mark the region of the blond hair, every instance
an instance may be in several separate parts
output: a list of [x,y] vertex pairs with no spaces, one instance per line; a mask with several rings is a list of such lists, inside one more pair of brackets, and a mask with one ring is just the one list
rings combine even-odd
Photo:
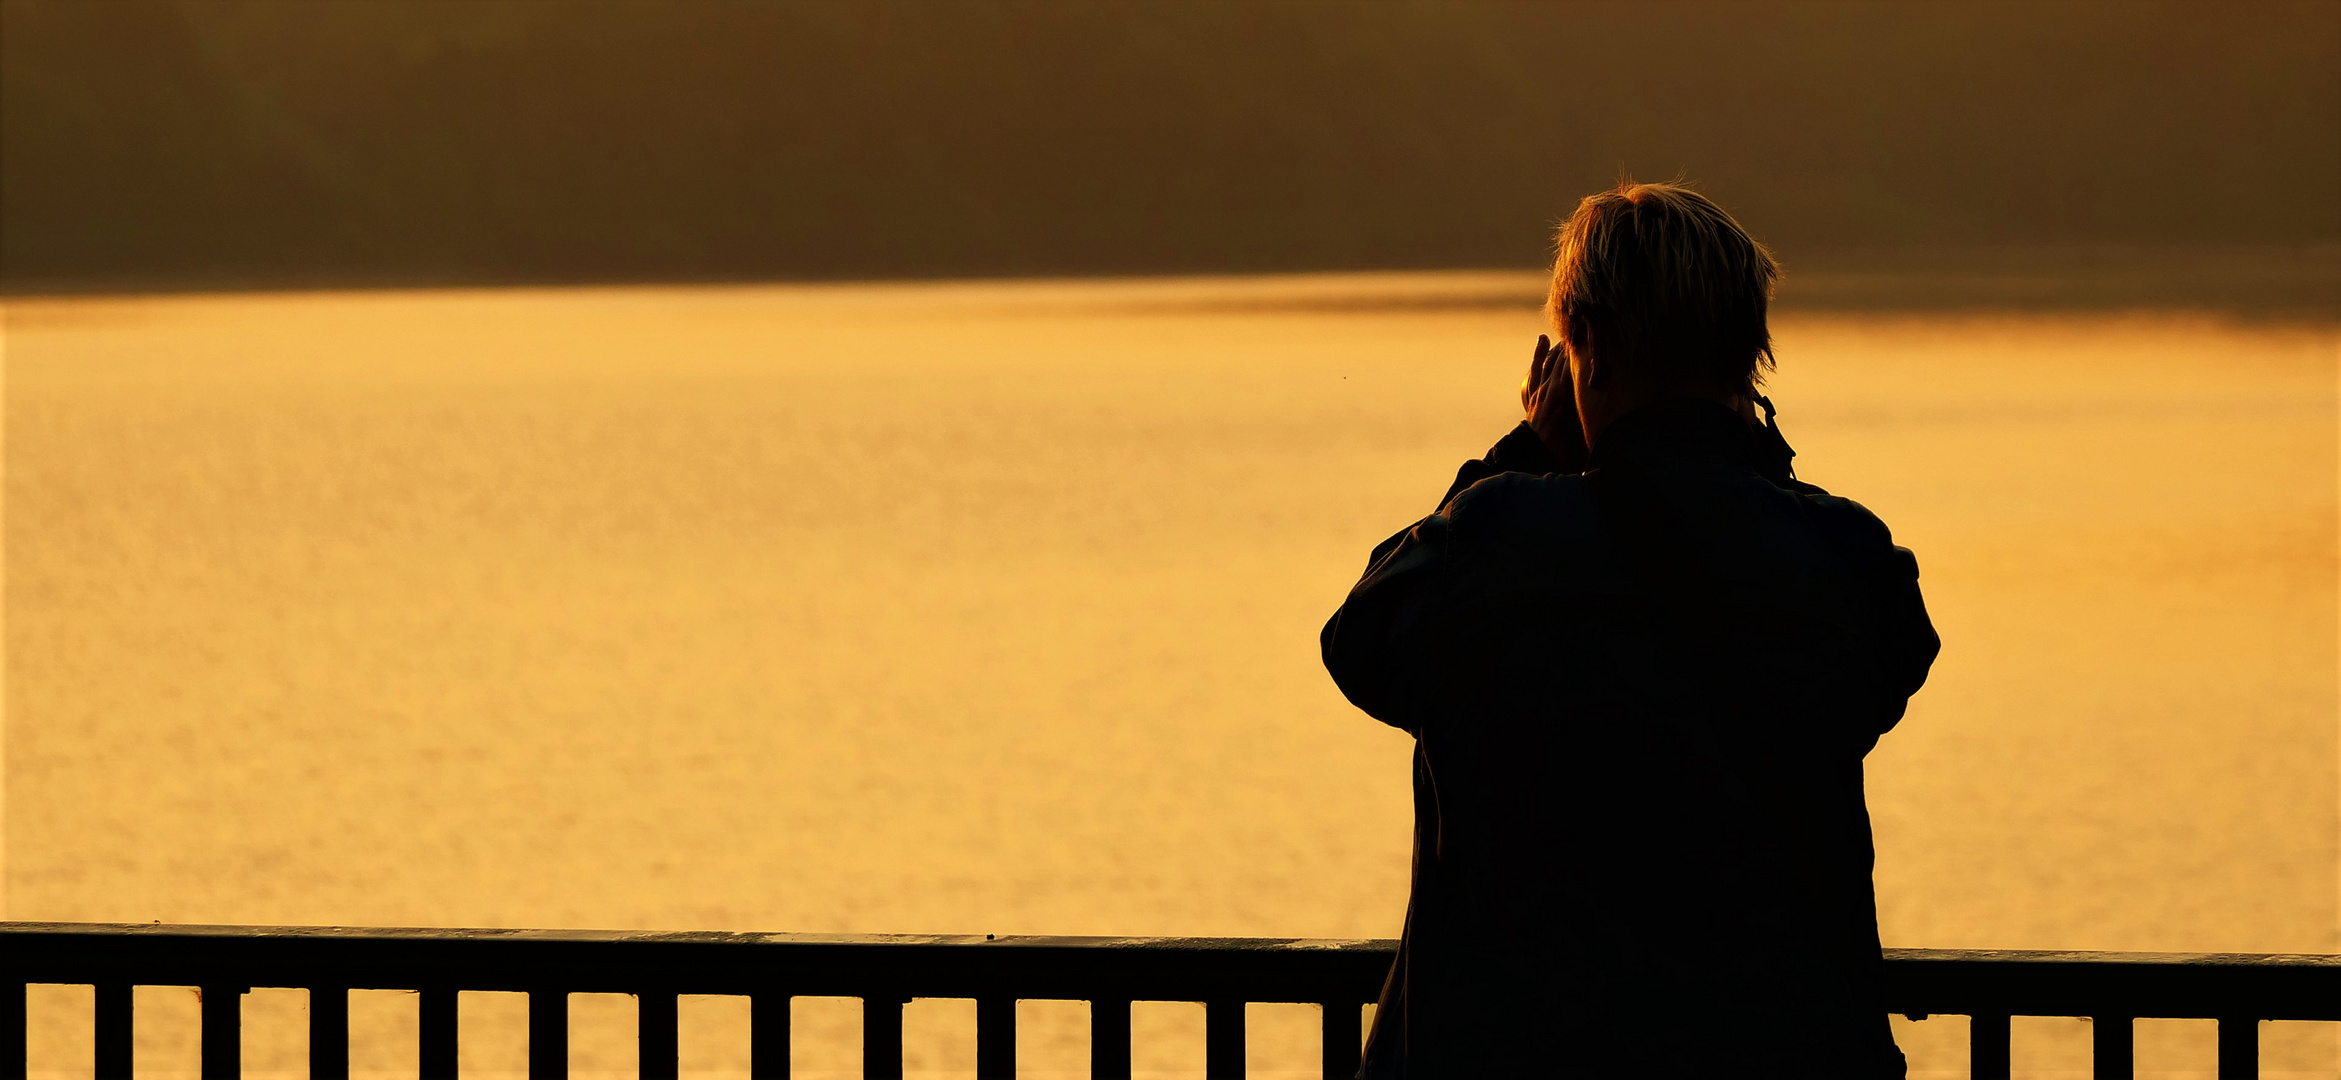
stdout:
[[1644,184],[1625,179],[1614,189],[1585,197],[1559,230],[1547,314],[1562,333],[1581,346],[1586,328],[1598,326],[1605,350],[1630,368],[1666,383],[1719,381],[1728,388],[1751,391],[1774,362],[1765,315],[1780,270],[1774,257],[1715,202],[1679,183]]

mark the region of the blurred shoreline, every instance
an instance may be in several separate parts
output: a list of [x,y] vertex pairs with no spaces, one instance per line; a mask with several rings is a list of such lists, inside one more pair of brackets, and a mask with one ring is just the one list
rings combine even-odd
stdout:
[[[2191,311],[2255,322],[2341,323],[2341,243],[2291,247],[2102,244],[1816,250],[1782,255],[1785,271],[1774,306],[1777,311],[1863,313]],[[918,301],[953,307],[1172,313],[1443,311],[1534,309],[1543,303],[1546,277],[1539,269],[1426,269],[1257,273],[869,279],[663,278],[612,280],[465,279],[401,280],[116,279],[52,282],[24,291],[0,292],[0,303],[21,304],[52,300],[282,293],[701,288],[780,288],[835,300]]]
[[[1543,3],[1078,2],[496,3],[222,4],[184,0],[12,1],[0,6],[0,292],[98,292],[1312,272],[1537,266],[1576,198],[1630,176],[1695,182],[1809,279],[1786,299],[1811,304],[2201,304],[2281,311],[2333,304],[2331,287],[2246,268],[2266,252],[2341,243],[2341,7],[2309,3],[2126,5],[2115,19],[2100,2],[1848,5],[1820,0],[1686,0],[1650,5]],[[2168,246],[2243,255],[2197,280]]]

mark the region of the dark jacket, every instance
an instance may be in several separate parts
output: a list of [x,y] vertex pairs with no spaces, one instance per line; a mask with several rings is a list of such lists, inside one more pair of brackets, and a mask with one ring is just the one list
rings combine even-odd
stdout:
[[1862,760],[1920,685],[1939,647],[1920,598],[1915,560],[1865,508],[1789,477],[1786,444],[1711,402],[1667,401],[1635,412],[1604,430],[1585,474],[1563,475],[1525,425],[1463,469],[1440,511],[1384,542],[1321,638],[1326,666],[1352,703],[1416,737],[1414,887],[1400,951],[1381,999],[1361,1075],[1372,1077],[1901,1077],[1885,1015]]

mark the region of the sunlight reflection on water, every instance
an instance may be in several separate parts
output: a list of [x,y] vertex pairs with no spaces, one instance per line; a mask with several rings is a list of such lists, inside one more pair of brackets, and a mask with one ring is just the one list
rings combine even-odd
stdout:
[[[1317,665],[1315,634],[1376,541],[1427,510],[1458,464],[1505,431],[1537,319],[1519,275],[1351,276],[1235,281],[446,292],[26,301],[7,308],[7,911],[15,919],[988,933],[1394,936],[1406,900],[1407,741],[1347,707]],[[1884,935],[1898,946],[2336,952],[2335,331],[2329,326],[2241,325],[2191,315],[1785,315],[1775,396],[1804,477],[1870,505],[1918,555],[1946,653],[1905,723],[1870,759]],[[2140,1025],[2140,1063],[2210,1061],[2208,1033]],[[806,1067],[852,1068],[852,1016],[807,1020]],[[1253,1038],[1262,1069],[1313,1062],[1313,1027],[1295,1020]],[[1920,1067],[1956,1066],[1964,1029],[1897,1022]],[[973,1062],[948,1016],[924,1034],[913,1009],[912,1067]],[[1028,1024],[1032,1063],[1086,1061],[1078,1022]],[[2271,1038],[2269,1068],[2326,1068],[2330,1033]],[[2045,1069],[2088,1041],[2069,1020],[2018,1037]],[[141,1030],[142,1072],[193,1044],[162,1019]],[[1157,1025],[1169,1069],[1201,1025],[1173,1008]],[[394,1007],[358,1032],[398,1053]],[[87,1051],[51,1031],[35,1048],[61,1062]]]

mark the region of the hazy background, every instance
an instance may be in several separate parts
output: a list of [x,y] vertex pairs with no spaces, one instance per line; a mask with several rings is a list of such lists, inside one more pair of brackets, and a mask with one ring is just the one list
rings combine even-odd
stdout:
[[1604,3],[956,2],[199,2],[6,0],[0,44],[0,285],[13,292],[249,286],[906,277],[1533,266],[1574,198],[1619,174],[1696,177],[1802,270],[1926,266],[2052,274],[2120,270],[2132,299],[2329,304],[2341,255],[2311,252],[2321,278],[2264,269],[2341,241],[2341,7],[2329,2]]

